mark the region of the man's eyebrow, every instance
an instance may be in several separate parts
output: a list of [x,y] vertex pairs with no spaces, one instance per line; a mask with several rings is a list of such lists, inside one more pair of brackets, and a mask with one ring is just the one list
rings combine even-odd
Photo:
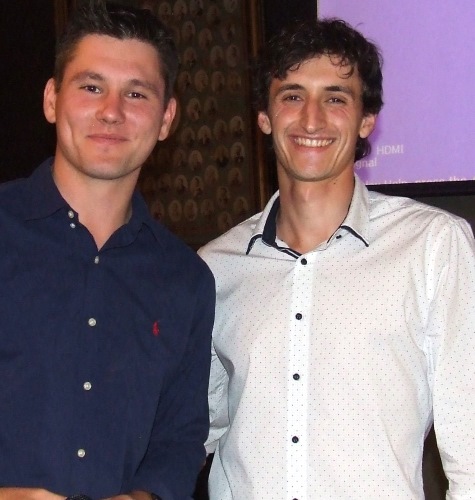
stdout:
[[[348,95],[355,98],[355,94],[354,90],[350,87],[344,85],[340,85],[334,84],[336,85],[331,85],[324,87],[324,90],[328,92],[340,92]],[[278,89],[276,95],[288,91],[294,91],[303,90],[306,88],[300,84],[294,83],[283,83]]]
[[347,86],[341,85],[331,85],[324,88],[328,92],[340,92],[348,95],[354,98],[355,98],[355,93],[353,89]]
[[103,81],[104,79],[102,75],[98,73],[90,71],[82,71],[77,73],[73,76],[71,81],[76,82],[87,79],[89,79],[97,81]]
[[301,85],[296,83],[282,83],[279,87],[276,94],[279,95],[279,94],[287,91],[298,90],[302,90],[305,88]]
[[137,87],[141,87],[151,91],[153,93],[158,97],[161,97],[160,90],[157,86],[150,82],[145,80],[137,79],[131,79],[129,82],[132,86]]

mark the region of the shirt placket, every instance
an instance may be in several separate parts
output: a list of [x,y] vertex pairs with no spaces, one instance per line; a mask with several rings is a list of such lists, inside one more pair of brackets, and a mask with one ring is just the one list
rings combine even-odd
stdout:
[[76,401],[78,406],[75,410],[75,415],[77,419],[76,432],[70,441],[72,447],[70,451],[73,462],[72,474],[73,484],[86,484],[91,471],[91,465],[94,461],[94,451],[91,447],[94,421],[96,393],[98,389],[95,374],[97,369],[94,362],[103,329],[102,321],[103,295],[104,291],[101,285],[101,257],[99,252],[90,253],[90,236],[87,231],[79,222],[75,213],[69,209],[70,228],[77,234],[77,242],[84,252],[89,254],[89,260],[84,269],[83,281],[84,285],[82,307],[79,317],[80,324],[78,330],[79,334],[78,343],[78,360],[74,388],[77,393]]
[[310,326],[312,283],[312,266],[306,256],[300,256],[295,263],[291,299],[289,325],[290,359],[287,376],[288,391],[287,422],[287,500],[304,500],[308,498],[307,490],[308,431],[308,384],[309,364]]

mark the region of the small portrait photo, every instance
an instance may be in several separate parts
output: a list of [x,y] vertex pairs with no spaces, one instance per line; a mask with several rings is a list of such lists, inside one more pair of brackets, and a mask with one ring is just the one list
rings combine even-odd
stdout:
[[145,198],[147,199],[151,199],[152,198],[156,195],[157,189],[156,179],[155,179],[154,175],[147,175],[147,176],[142,179],[141,178],[140,186],[140,190]]
[[206,51],[208,51],[210,48],[213,41],[213,36],[211,30],[208,28],[204,28],[199,32],[198,39],[198,43],[200,48]]
[[206,15],[206,20],[209,26],[217,26],[220,24],[221,20],[221,13],[219,9],[216,4],[211,4],[208,9]]
[[185,68],[192,69],[196,65],[197,61],[197,55],[195,50],[193,47],[189,47],[185,49],[183,56],[183,63]]
[[203,179],[199,176],[195,176],[191,179],[190,183],[190,187],[189,191],[193,198],[197,198],[202,196],[204,191]]
[[238,167],[234,167],[230,169],[230,170],[227,177],[227,181],[228,185],[232,188],[237,188],[243,185],[243,177],[242,172]]
[[226,22],[222,24],[220,31],[223,41],[227,44],[231,43],[235,38],[236,36],[236,27],[234,23],[230,21],[226,21]]
[[203,166],[203,160],[201,152],[198,150],[192,150],[189,155],[188,161],[189,167],[190,165],[191,170],[195,172],[201,170]]
[[204,125],[199,128],[197,135],[198,143],[201,147],[207,147],[211,145],[212,137],[211,129],[206,125]]
[[152,216],[155,220],[162,221],[164,221],[163,220],[165,216],[165,209],[163,204],[160,199],[155,199],[151,204],[150,208],[150,212]]
[[179,89],[181,93],[185,93],[187,90],[191,88],[192,84],[191,74],[187,71],[181,71],[179,75],[177,81],[178,85],[178,89]]
[[186,109],[187,114],[188,118],[192,121],[197,121],[200,119],[201,113],[201,105],[200,101],[196,98],[192,98],[188,103]]
[[236,9],[238,5],[238,0],[224,0],[224,4],[225,10],[229,13],[233,13]]
[[227,207],[230,201],[230,195],[228,187],[224,186],[219,186],[216,192],[216,201],[219,208],[223,209]]
[[204,110],[205,114],[208,118],[214,118],[217,114],[218,110],[218,106],[217,101],[215,97],[208,97],[205,102],[204,106]]
[[158,8],[158,16],[161,22],[167,25],[170,21],[172,16],[172,9],[169,2],[161,2]]
[[228,133],[228,129],[227,125],[225,121],[221,119],[218,119],[215,123],[213,127],[213,132],[215,137],[217,141],[223,141],[226,137]]
[[205,183],[206,185],[213,186],[217,184],[219,177],[218,171],[216,165],[211,164],[206,167],[204,175]]
[[194,80],[195,89],[200,93],[204,92],[208,88],[209,84],[209,77],[206,71],[202,69],[201,69],[197,71],[195,75]]
[[169,28],[172,35],[174,41],[177,46],[179,46],[181,41],[181,37],[179,28],[175,26],[170,26]]
[[237,142],[232,145],[231,150],[231,157],[234,164],[240,164],[244,162],[245,158],[245,150],[244,146],[241,142]]
[[249,206],[247,201],[244,197],[240,196],[234,201],[233,206],[233,213],[239,218],[241,218],[245,216],[249,213]]
[[195,36],[196,32],[195,24],[191,21],[186,21],[183,25],[181,30],[181,34],[182,38],[184,44],[190,44]]
[[231,119],[229,123],[229,128],[232,135],[234,137],[238,138],[243,136],[244,132],[244,122],[241,116],[237,115],[236,115],[231,118]]
[[191,127],[187,127],[181,132],[180,139],[181,143],[183,147],[188,148],[192,148],[195,143],[196,139],[195,133],[193,129]]
[[239,62],[240,54],[238,46],[234,44],[231,44],[226,50],[226,61],[228,66],[232,68],[235,68]]
[[214,46],[213,46],[210,52],[210,63],[213,68],[221,68],[224,64],[225,59],[223,47],[216,45]]
[[216,71],[212,73],[211,80],[211,87],[213,91],[213,92],[218,94],[222,92],[225,88],[226,86],[224,74],[220,71]]
[[219,145],[216,149],[214,153],[214,159],[216,163],[216,165],[220,168],[224,168],[229,162],[229,152],[227,148],[223,145]]
[[218,216],[218,229],[223,233],[227,231],[232,228],[233,224],[233,221],[231,215],[227,212],[221,212]]
[[213,200],[206,198],[201,203],[200,208],[200,212],[201,216],[207,219],[211,219],[215,211],[215,208]]
[[183,175],[178,175],[175,179],[174,184],[174,188],[176,193],[180,195],[181,195],[185,194],[188,190],[188,182],[187,178]]
[[161,175],[160,175],[157,180],[157,188],[158,192],[163,193],[168,193],[171,189],[172,183],[172,179],[170,175],[171,174],[165,173]]
[[232,71],[228,74],[227,81],[227,87],[229,92],[234,93],[239,93],[242,89],[242,78],[240,74],[236,71]]
[[181,169],[185,168],[187,164],[186,159],[186,154],[184,150],[180,148],[177,148],[174,152],[172,162],[174,169]]
[[176,1],[173,7],[173,12],[174,18],[176,22],[181,22],[184,18],[186,16],[187,12],[188,11],[187,6],[184,0],[176,0]]
[[172,222],[178,222],[181,220],[183,211],[181,203],[177,200],[172,200],[168,206],[168,215]]
[[203,15],[204,11],[204,0],[190,0],[190,13],[193,17],[197,17]]
[[189,221],[195,221],[198,215],[198,206],[195,200],[188,199],[185,203],[184,208],[184,213],[185,219]]

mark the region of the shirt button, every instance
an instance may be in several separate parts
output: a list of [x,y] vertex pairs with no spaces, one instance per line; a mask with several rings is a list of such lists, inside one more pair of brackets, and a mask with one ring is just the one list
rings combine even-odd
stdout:
[[99,256],[96,256],[94,259],[94,263],[97,264],[98,264],[100,260]]
[[300,375],[297,373],[296,372],[293,376],[294,381],[295,380],[299,380],[300,379]]
[[68,217],[72,219],[74,218],[74,212],[71,210],[69,210],[68,213]]
[[84,390],[88,391],[92,388],[92,384],[89,382],[85,382],[83,385]]
[[78,449],[77,454],[78,457],[80,458],[84,458],[86,454],[85,450],[83,449]]
[[94,318],[90,318],[88,321],[88,325],[92,327],[96,326],[96,319]]
[[75,223],[70,223],[70,226],[73,230],[76,226]]
[[297,320],[301,320],[303,316],[302,315],[301,313],[297,313],[295,316],[295,317]]
[[301,261],[302,266],[303,265],[307,265],[307,261],[304,257]]
[[299,442],[299,438],[297,436],[293,436],[292,438],[292,442],[294,443],[298,443]]

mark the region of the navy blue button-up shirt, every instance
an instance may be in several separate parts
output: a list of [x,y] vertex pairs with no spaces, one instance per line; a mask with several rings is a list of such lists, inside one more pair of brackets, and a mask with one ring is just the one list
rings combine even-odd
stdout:
[[189,498],[204,457],[203,443],[208,433],[207,391],[210,356],[210,341],[215,303],[214,280],[209,270],[196,254],[151,217],[140,195],[134,194],[132,218],[129,223],[117,230],[99,252],[91,235],[59,193],[53,181],[50,160],[38,168],[30,178],[1,185],[0,191],[0,486],[42,487],[63,495],[82,492],[96,499],[138,489],[154,492],[166,500]]

